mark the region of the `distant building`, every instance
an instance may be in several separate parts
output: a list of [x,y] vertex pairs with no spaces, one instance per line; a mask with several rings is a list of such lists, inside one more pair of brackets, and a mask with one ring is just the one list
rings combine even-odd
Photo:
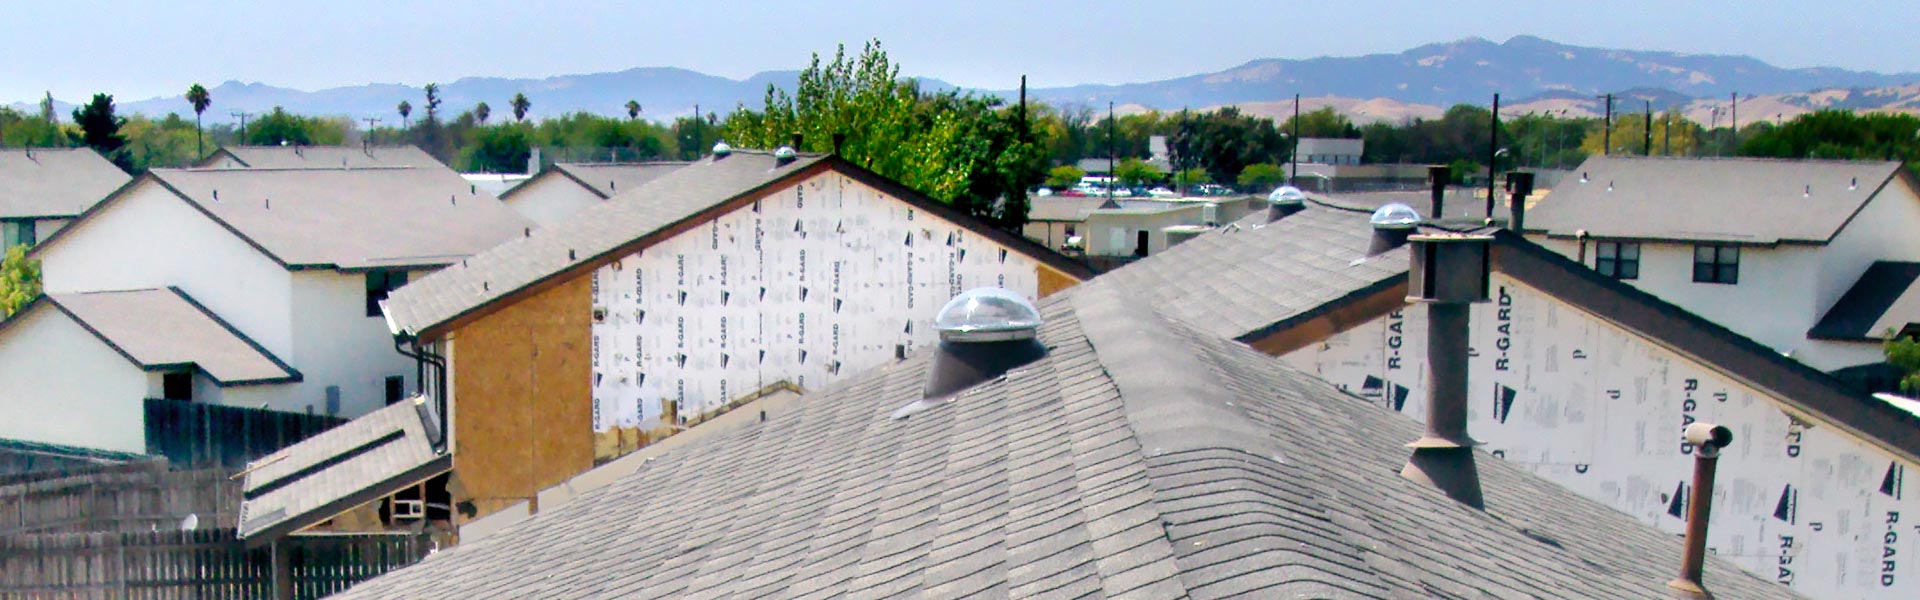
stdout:
[[1300,158],[1299,162],[1326,165],[1360,165],[1364,152],[1364,140],[1356,138],[1352,139],[1340,138],[1316,138],[1304,137],[1298,140],[1297,150]]
[[1176,230],[1169,239],[1168,228],[1203,227],[1234,221],[1265,204],[1256,198],[1222,197],[1163,199],[1114,199],[1117,208],[1100,208],[1109,200],[1103,197],[1055,195],[1030,199],[1029,223],[1021,230],[1026,237],[1054,249],[1087,255],[1132,257],[1165,249],[1184,236]]
[[[394,289],[501,241],[522,236],[533,227],[493,197],[476,191],[447,168],[157,169],[121,188],[31,251],[41,261],[46,299],[22,325],[0,335],[0,352],[44,369],[0,387],[0,406],[23,407],[42,416],[12,420],[7,426],[25,440],[66,429],[56,411],[116,407],[114,411],[87,412],[89,419],[122,424],[139,419],[117,411],[144,398],[169,398],[307,414],[354,416],[404,398],[415,385],[416,363],[396,351],[377,304]],[[90,433],[103,448],[141,450],[138,430],[120,426]]]
[[1526,236],[1540,244],[1595,269],[1599,274],[1641,289],[1824,371],[1869,367],[1883,362],[1882,341],[1920,318],[1920,288],[1914,285],[1920,264],[1920,189],[1900,162],[1805,160],[1593,157],[1579,167],[1525,217]]
[[131,180],[130,176],[90,148],[29,148],[25,149],[0,149],[0,252],[15,245],[31,245],[52,236],[70,221]]
[[543,226],[561,221],[582,209],[605,201],[625,191],[629,191],[690,163],[662,161],[638,163],[557,163],[501,195],[501,200],[527,218]]

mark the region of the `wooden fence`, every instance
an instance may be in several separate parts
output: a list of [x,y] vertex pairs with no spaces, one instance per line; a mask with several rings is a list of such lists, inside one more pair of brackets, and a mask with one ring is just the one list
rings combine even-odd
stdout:
[[273,452],[345,422],[345,418],[160,399],[146,399],[145,404],[145,430],[148,454],[165,457],[177,468],[223,467],[237,470],[245,467],[246,462]]
[[[0,598],[31,598],[91,600],[249,599],[274,597],[273,552],[267,548],[246,549],[230,529],[212,530],[0,536]],[[345,589],[359,582],[423,559],[430,546],[427,534],[394,533],[390,534],[301,535],[289,537],[280,547],[286,555],[294,599],[319,598]]]
[[60,533],[145,531],[180,528],[183,520],[191,514],[201,529],[236,526],[241,487],[224,468],[171,472],[164,461],[152,460],[72,475],[0,485],[0,535],[35,533]]

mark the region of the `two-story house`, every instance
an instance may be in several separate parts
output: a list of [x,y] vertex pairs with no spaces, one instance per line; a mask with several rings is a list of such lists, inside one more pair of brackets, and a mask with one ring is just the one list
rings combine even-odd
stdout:
[[[362,414],[411,394],[416,384],[416,363],[396,351],[378,304],[403,284],[506,239],[526,235],[532,224],[444,168],[156,169],[117,191],[31,251],[41,263],[50,312],[43,321],[63,332],[0,332],[0,347],[16,358],[7,368],[38,374],[30,380],[46,385],[0,385],[0,404],[44,411],[82,410],[71,396],[90,389],[90,369],[72,356],[33,347],[51,336],[71,341],[85,329],[148,369],[176,373],[133,393],[342,417]],[[168,324],[192,316],[185,304],[204,314],[191,335],[214,339],[222,329],[245,343],[224,340],[219,347],[252,354],[289,372],[229,377],[191,357],[150,363],[120,339],[190,342]],[[114,306],[140,306],[182,317],[117,322],[113,331],[95,325],[99,315],[125,311],[74,309],[92,299],[121,298]],[[275,384],[243,395],[195,392],[258,379]],[[91,352],[110,363],[113,352]],[[16,423],[30,434],[38,424]],[[138,447],[120,439],[112,447]],[[186,356],[186,351],[152,355]]]
[[30,245],[53,235],[68,222],[131,180],[130,176],[90,148],[23,148],[19,149],[0,149],[0,251],[18,245]]
[[585,208],[605,201],[625,191],[634,189],[665,174],[689,164],[685,162],[661,161],[630,163],[557,163],[501,194],[502,201],[532,221],[543,226],[559,222]]
[[1829,373],[1883,362],[1881,340],[1920,318],[1920,307],[1896,302],[1914,280],[1897,274],[1920,267],[1920,191],[1911,172],[1897,162],[1808,160],[1592,157],[1568,176],[1524,218],[1524,234],[1536,243],[1591,267],[1604,276],[1632,285]]

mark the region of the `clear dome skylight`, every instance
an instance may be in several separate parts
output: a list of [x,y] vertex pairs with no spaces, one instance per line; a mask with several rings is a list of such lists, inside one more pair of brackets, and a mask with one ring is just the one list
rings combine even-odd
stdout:
[[712,148],[712,155],[719,157],[730,155],[732,149],[730,145],[723,141],[716,143]]
[[1405,204],[1397,203],[1391,203],[1381,207],[1374,212],[1370,218],[1370,223],[1374,228],[1389,229],[1407,229],[1415,227],[1422,219],[1415,209]]
[[974,342],[1028,339],[1034,337],[1042,320],[1036,308],[1024,298],[1014,292],[1001,288],[989,287],[969,290],[955,297],[942,308],[935,320],[935,326],[944,341]]
[[781,146],[775,150],[774,155],[778,160],[790,160],[796,158],[797,154],[796,150],[789,146]]
[[1295,205],[1303,203],[1306,199],[1305,195],[1301,190],[1296,187],[1288,185],[1277,188],[1269,194],[1268,198],[1269,204],[1280,205]]

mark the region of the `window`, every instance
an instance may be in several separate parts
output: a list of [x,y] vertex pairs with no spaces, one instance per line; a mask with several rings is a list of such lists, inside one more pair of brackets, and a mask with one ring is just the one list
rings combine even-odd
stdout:
[[1150,233],[1146,230],[1141,230],[1137,232],[1137,243],[1134,252],[1134,256],[1139,257],[1148,257],[1149,249]]
[[36,235],[36,223],[31,220],[20,220],[18,221],[0,221],[0,252],[17,245],[31,245],[37,242]]
[[375,270],[366,272],[366,317],[382,317],[380,302],[386,299],[392,291],[398,289],[407,282],[407,273],[403,271],[392,271]]
[[1727,245],[1696,245],[1694,252],[1694,260],[1693,281],[1705,283],[1738,284],[1740,252],[1739,247]]
[[1597,258],[1595,268],[1602,275],[1621,280],[1630,280],[1637,279],[1640,263],[1640,243],[1599,242],[1597,246]]
[[167,372],[162,375],[162,394],[164,399],[171,400],[192,401],[192,372]]
[[400,376],[391,376],[385,378],[385,389],[386,403],[389,405],[397,403],[404,399],[404,377]]
[[1067,223],[1064,227],[1065,236],[1066,235],[1070,237],[1076,235],[1076,229],[1075,224],[1071,223]]

